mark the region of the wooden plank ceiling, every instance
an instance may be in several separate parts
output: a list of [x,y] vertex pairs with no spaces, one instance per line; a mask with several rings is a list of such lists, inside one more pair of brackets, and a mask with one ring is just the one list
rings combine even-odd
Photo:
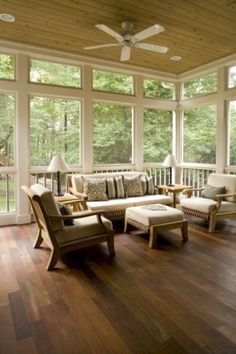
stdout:
[[[13,24],[0,21],[0,39],[49,48],[116,62],[120,62],[121,47],[112,47],[86,51],[83,47],[111,43],[116,43],[115,39],[93,26],[100,23],[107,25],[117,32],[121,33],[121,22],[130,21],[134,23],[134,32],[137,33],[157,23],[164,27],[166,31],[146,39],[145,42],[169,47],[169,51],[165,54],[156,53],[132,47],[130,61],[121,63],[124,67],[128,64],[176,74],[184,72],[236,52],[236,0],[120,0],[4,0],[0,0],[0,13],[9,13],[15,16],[16,20]],[[176,55],[181,56],[182,60],[174,63],[170,58]]]

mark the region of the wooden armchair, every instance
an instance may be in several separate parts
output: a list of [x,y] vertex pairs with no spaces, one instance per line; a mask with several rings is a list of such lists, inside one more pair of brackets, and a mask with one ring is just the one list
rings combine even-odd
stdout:
[[[20,188],[27,194],[38,226],[38,230],[34,248],[39,248],[44,240],[51,251],[50,258],[46,267],[47,270],[52,270],[56,264],[61,255],[67,252],[78,249],[101,243],[102,242],[107,242],[108,248],[111,255],[115,256],[114,243],[114,233],[111,222],[102,216],[102,211],[95,211],[87,210],[83,200],[81,207],[82,211],[69,215],[61,215],[60,211],[51,191],[39,184],[35,184],[29,188],[25,185]],[[65,225],[63,221],[70,221],[70,225]]]
[[[186,214],[192,215],[198,217],[208,220],[209,224],[209,232],[214,232],[217,220],[221,218],[236,218],[236,175],[220,174],[214,173],[209,175],[208,179],[207,184],[204,188],[194,188],[183,191],[187,198],[183,198],[180,203],[182,211]],[[193,192],[200,192],[200,197],[193,197],[191,196]]]

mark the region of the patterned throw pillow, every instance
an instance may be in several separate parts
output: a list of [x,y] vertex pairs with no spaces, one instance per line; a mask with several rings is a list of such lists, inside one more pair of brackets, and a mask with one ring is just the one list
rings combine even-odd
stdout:
[[122,176],[117,176],[115,177],[114,177],[116,188],[117,199],[118,198],[123,198],[125,197],[125,193],[124,189],[123,180]]
[[[61,215],[72,215],[72,212],[70,208],[69,208],[65,205],[61,203],[57,203],[58,206],[60,211]],[[74,220],[72,219],[68,220],[63,220],[65,226],[72,225],[74,224]]]
[[126,197],[141,196],[143,195],[143,193],[141,181],[141,175],[140,175],[132,177],[124,176],[124,185],[126,196]]
[[94,178],[96,179],[88,179],[86,182],[87,191],[88,201],[95,201],[108,200],[108,197],[106,191],[106,179],[98,178]]
[[148,176],[147,178],[146,176],[147,184],[147,193],[148,195],[152,195],[155,194],[154,181],[153,177],[152,176]]
[[209,185],[205,185],[204,190],[202,193],[202,196],[203,198],[214,199],[215,195],[220,194],[225,194],[225,187],[216,187]]
[[111,199],[115,199],[116,197],[116,192],[115,181],[113,177],[107,177],[106,181],[107,185],[107,190],[108,198]]

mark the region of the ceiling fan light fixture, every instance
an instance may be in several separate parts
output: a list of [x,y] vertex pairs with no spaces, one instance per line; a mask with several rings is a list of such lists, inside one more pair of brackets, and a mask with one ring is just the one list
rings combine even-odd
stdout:
[[0,20],[4,21],[5,22],[10,22],[8,23],[12,22],[15,22],[15,17],[13,15],[6,13],[1,13],[0,16]]
[[182,59],[182,57],[177,55],[173,56],[170,58],[172,61],[178,61]]

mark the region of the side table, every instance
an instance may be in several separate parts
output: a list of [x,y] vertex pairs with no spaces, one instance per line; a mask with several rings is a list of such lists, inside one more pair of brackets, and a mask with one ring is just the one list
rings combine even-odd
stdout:
[[174,208],[176,208],[177,198],[178,194],[184,190],[185,189],[191,189],[192,187],[190,186],[178,184],[176,184],[172,186],[164,185],[158,185],[158,187],[160,194],[166,194],[170,193],[173,194],[173,200],[172,204]]
[[73,212],[80,211],[80,202],[83,201],[79,198],[69,193],[65,193],[64,195],[60,196],[55,196],[55,200],[60,203],[71,206]]

